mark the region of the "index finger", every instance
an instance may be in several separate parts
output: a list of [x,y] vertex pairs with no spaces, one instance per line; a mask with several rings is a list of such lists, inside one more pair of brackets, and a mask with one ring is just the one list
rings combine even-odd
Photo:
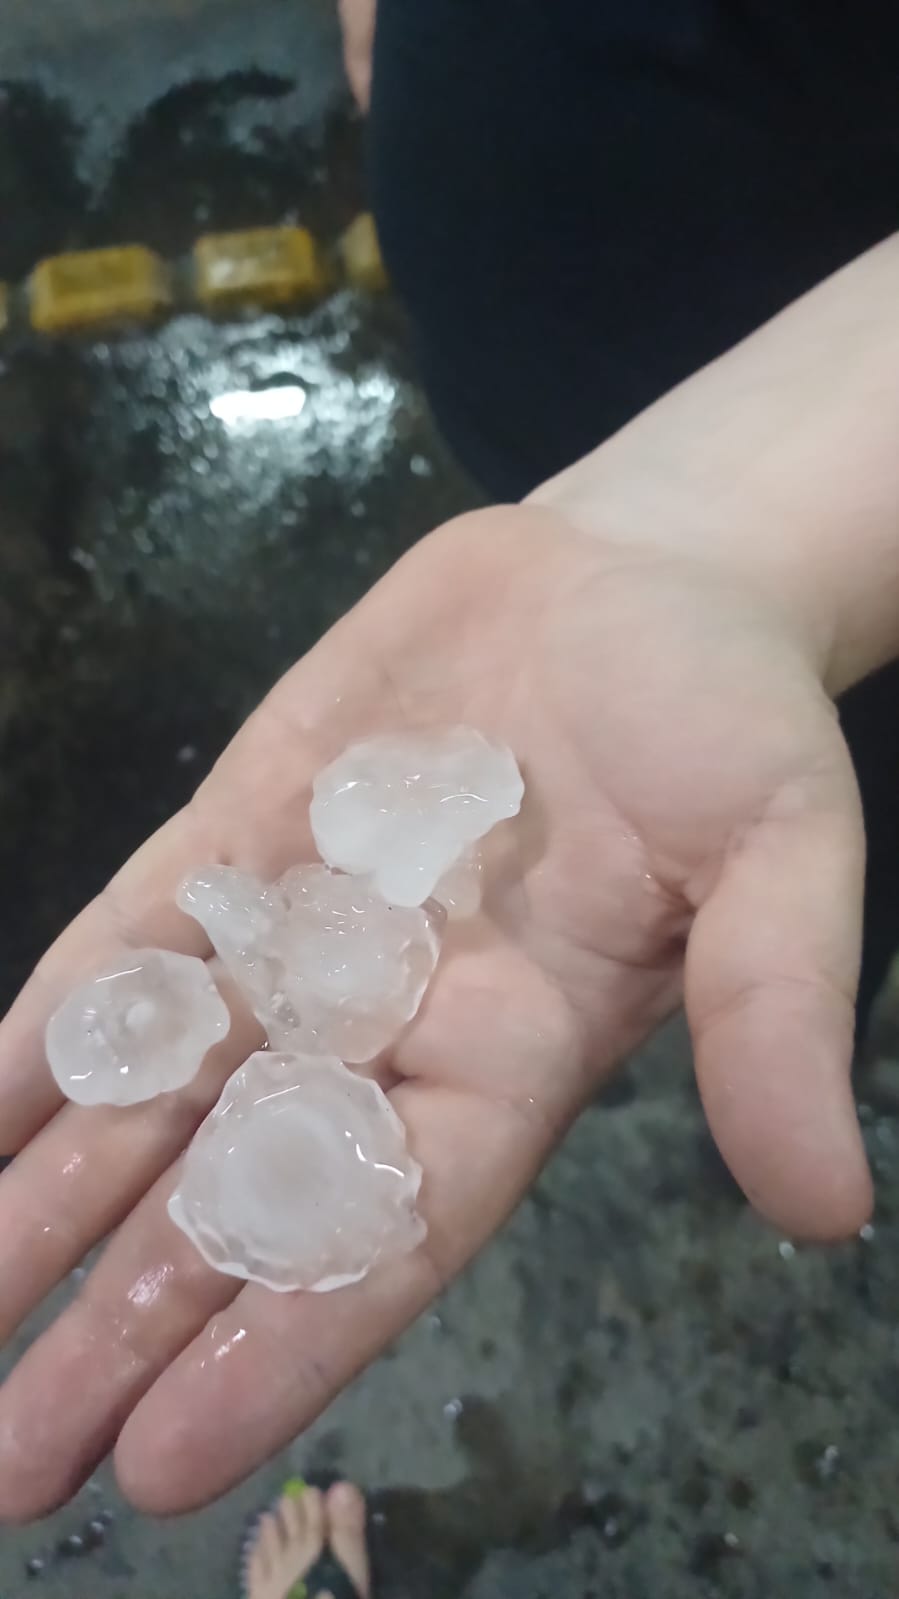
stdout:
[[74,920],[42,959],[0,1026],[0,1154],[16,1155],[58,1110],[64,1101],[46,1062],[44,1034],[49,1017],[74,985],[118,954],[141,947],[162,946],[188,954],[207,956],[210,947],[201,929],[177,910],[173,894],[202,846],[196,817],[189,808],[176,815],[133,856],[104,891]]

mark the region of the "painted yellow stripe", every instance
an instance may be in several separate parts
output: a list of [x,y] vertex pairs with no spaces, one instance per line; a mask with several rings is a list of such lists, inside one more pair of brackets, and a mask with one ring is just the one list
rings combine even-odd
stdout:
[[[87,251],[62,253],[39,262],[29,278],[24,301],[32,327],[43,334],[63,333],[124,320],[145,321],[176,309],[170,268],[156,252],[135,244]],[[202,310],[223,314],[246,305],[276,306],[317,303],[336,287],[326,255],[308,230],[298,226],[281,226],[202,236],[193,247],[192,297]],[[333,259],[337,277],[368,293],[380,293],[389,286],[372,215],[365,213],[357,217],[340,238]],[[0,281],[0,334],[10,325],[14,304],[11,286]]]
[[371,214],[363,213],[356,218],[345,231],[340,240],[339,251],[345,275],[349,282],[366,292],[377,293],[385,291],[388,286],[388,278],[381,253],[374,220]]
[[331,285],[314,239],[306,228],[286,226],[204,236],[194,246],[195,294],[201,305],[212,311],[228,310],[243,304],[280,305],[292,302],[309,302],[322,298]]
[[168,270],[159,256],[143,246],[132,245],[91,251],[66,253],[43,260],[32,273],[28,287],[30,318],[33,328],[42,333],[64,332],[122,319],[144,320],[170,307],[171,291]]

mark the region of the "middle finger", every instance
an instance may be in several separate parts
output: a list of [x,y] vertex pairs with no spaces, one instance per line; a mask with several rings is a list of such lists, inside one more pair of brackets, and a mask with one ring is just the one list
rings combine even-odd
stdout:
[[110,1242],[79,1296],[29,1349],[0,1391],[0,1521],[26,1521],[47,1513],[70,1498],[99,1460],[108,1453],[127,1415],[165,1367],[193,1337],[198,1326],[230,1303],[242,1286],[236,1280],[212,1271],[167,1217],[166,1206],[177,1177],[174,1166],[160,1178]]

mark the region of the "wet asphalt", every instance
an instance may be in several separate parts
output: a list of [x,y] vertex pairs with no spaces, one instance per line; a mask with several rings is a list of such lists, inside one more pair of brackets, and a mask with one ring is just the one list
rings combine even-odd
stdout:
[[[128,1510],[103,1466],[70,1507],[37,1528],[0,1532],[0,1597],[42,1593],[76,1599],[178,1599],[233,1594],[246,1520],[295,1469],[352,1474],[371,1494],[376,1563],[383,1599],[780,1599],[894,1599],[899,1587],[899,1443],[899,1079],[895,1027],[887,1020],[859,1082],[863,1121],[880,1187],[873,1234],[833,1252],[795,1250],[755,1221],[713,1153],[691,1086],[686,1040],[671,1028],[588,1114],[501,1238],[427,1316],[288,1453],[211,1511],[162,1527]],[[182,802],[261,694],[422,532],[478,498],[432,429],[398,308],[345,291],[310,313],[212,322],[191,314],[158,328],[46,343],[21,332],[0,341],[0,870],[6,913],[0,923],[0,1003],[7,1001],[48,941],[140,840]],[[203,230],[300,220],[331,240],[364,203],[362,131],[343,90],[334,17],[324,0],[261,0],[252,11],[229,0],[65,6],[14,3],[0,61],[0,275],[18,279],[47,251],[139,239],[177,258]],[[304,391],[302,412],[280,423],[221,420],[220,395],[282,384]],[[76,1276],[0,1355],[1,1373],[79,1284]]]

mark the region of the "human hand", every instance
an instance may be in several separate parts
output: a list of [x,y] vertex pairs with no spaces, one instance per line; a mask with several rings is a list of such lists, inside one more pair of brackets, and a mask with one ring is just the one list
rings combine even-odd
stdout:
[[[852,1231],[867,1217],[871,1193],[849,1085],[864,843],[853,773],[814,653],[780,607],[715,564],[574,529],[559,512],[525,506],[477,512],[421,543],[269,696],[185,810],[144,846],[52,949],[0,1028],[0,1146],[17,1158],[0,1179],[0,1341],[101,1237],[114,1235],[78,1298],[25,1355],[0,1394],[0,1516],[32,1518],[66,1498],[115,1442],[122,1490],[149,1512],[185,1511],[221,1493],[303,1428],[478,1250],[514,1207],[556,1142],[608,1073],[685,995],[702,1095],[719,1147],[752,1201],[786,1232],[824,1239]],[[211,1272],[165,1214],[178,1156],[254,1038],[239,1030],[214,1052],[191,1089],[124,1112],[61,1105],[43,1057],[45,1019],[72,984],[116,952],[151,943],[207,954],[199,929],[175,910],[173,891],[189,867],[219,859],[272,875],[312,850],[306,818],[312,774],[349,741],[373,730],[461,721],[509,743],[523,765],[528,785],[523,816],[507,829],[485,915],[456,931],[420,1015],[394,1052],[392,1096],[423,1168],[428,1244],[358,1285],[330,1295],[277,1295]]]

